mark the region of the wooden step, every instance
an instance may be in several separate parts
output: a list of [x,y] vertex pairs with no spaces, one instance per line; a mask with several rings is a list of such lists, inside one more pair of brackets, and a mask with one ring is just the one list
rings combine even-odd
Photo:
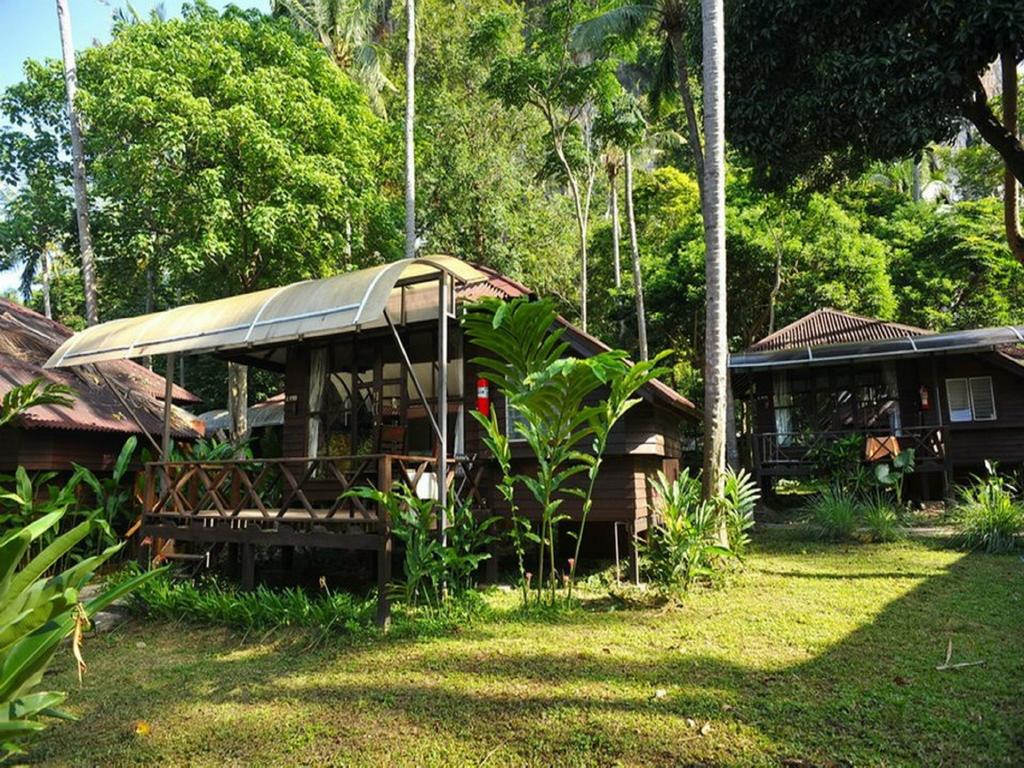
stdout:
[[204,561],[208,558],[206,554],[183,553],[173,552],[163,555],[164,559],[173,561],[192,562]]

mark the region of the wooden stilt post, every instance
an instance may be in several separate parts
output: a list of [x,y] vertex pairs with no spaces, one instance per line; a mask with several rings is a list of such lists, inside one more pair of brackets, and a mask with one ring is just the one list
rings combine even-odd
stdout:
[[636,524],[635,520],[627,525],[629,566],[630,570],[630,577],[634,585],[639,585],[640,581],[638,547]]
[[242,559],[242,566],[241,583],[243,591],[252,591],[255,586],[255,545],[250,543],[244,543],[241,545]]
[[176,353],[172,352],[166,356],[165,386],[162,439],[161,446],[161,457],[164,462],[169,461],[171,445],[171,419],[173,403],[173,375],[176,357]]

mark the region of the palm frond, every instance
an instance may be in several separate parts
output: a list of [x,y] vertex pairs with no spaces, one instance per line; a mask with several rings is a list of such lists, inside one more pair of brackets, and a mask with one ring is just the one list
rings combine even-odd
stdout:
[[659,14],[658,7],[653,2],[620,6],[577,25],[572,34],[571,47],[577,51],[601,51],[614,40],[630,39],[636,35]]

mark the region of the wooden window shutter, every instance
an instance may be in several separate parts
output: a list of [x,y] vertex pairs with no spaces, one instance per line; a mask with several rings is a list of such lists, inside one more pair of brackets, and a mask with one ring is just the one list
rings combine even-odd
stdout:
[[996,413],[993,386],[991,377],[973,377],[969,380],[971,401],[974,420],[979,421],[996,420]]

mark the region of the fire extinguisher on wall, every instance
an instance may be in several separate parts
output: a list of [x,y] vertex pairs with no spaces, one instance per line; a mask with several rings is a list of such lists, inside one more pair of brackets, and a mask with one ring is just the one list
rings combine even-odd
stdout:
[[930,391],[928,387],[922,384],[919,389],[920,411],[926,412],[931,410],[930,395]]
[[477,396],[477,409],[484,417],[489,417],[490,413],[490,406],[489,383],[485,378],[478,377],[476,384]]

